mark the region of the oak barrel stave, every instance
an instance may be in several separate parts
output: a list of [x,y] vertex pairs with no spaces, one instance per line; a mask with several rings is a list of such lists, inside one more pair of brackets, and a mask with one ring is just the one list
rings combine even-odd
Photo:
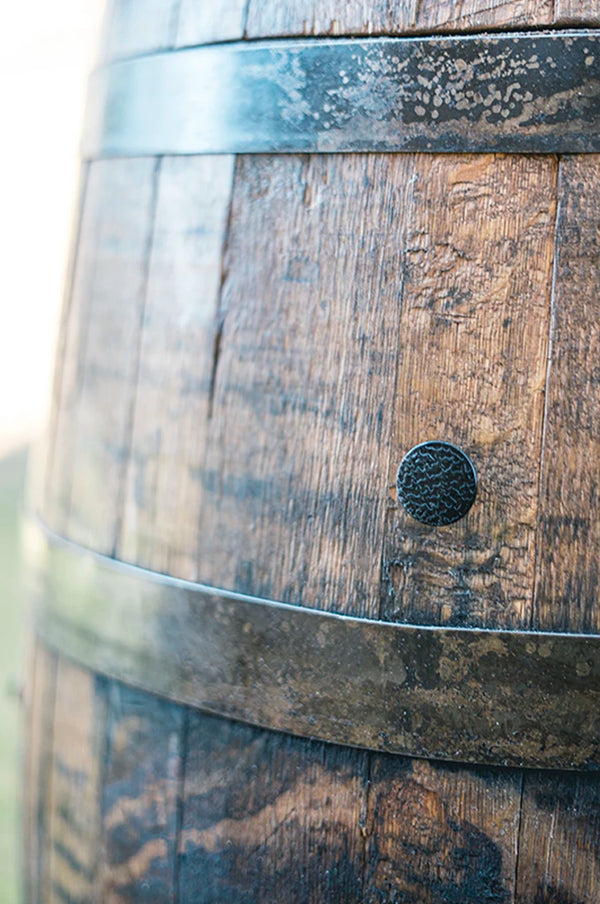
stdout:
[[[52,529],[99,552],[180,577],[322,609],[419,623],[597,632],[594,495],[596,382],[589,364],[598,348],[592,305],[597,295],[597,156],[370,155],[171,158],[92,161],[88,166],[57,376],[42,516]],[[454,766],[329,746],[207,716],[86,672],[38,646],[33,686],[28,794],[26,802],[28,901],[353,902],[592,904],[599,896],[597,776]],[[599,23],[590,5],[534,2],[449,4],[374,4],[366,17],[361,4],[223,4],[223,16],[208,17],[190,0],[146,6],[116,2],[106,58],[217,40],[304,34],[386,34]],[[392,489],[399,456],[433,431],[467,447],[484,478],[478,508],[464,521],[432,533],[400,513]]]

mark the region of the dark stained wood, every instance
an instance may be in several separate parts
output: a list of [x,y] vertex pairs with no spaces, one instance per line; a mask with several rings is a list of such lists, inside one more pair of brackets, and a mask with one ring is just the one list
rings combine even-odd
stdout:
[[179,894],[180,904],[254,904],[278,904],[283,901],[307,904],[351,904],[362,900],[361,887],[366,770],[367,753],[292,738],[193,712],[190,717],[185,776],[183,820],[180,841],[181,860]]
[[265,155],[238,159],[220,316],[222,321],[207,453],[201,479],[204,485],[203,521],[212,528],[200,535],[198,556],[201,579],[228,588],[324,609],[376,616],[384,512],[388,477],[406,208],[413,162],[409,156],[341,155],[305,157]]
[[213,360],[219,333],[218,308],[224,238],[233,180],[233,157],[166,158],[160,173],[155,230],[149,269],[131,449],[119,553],[124,559],[187,579],[198,579],[195,548],[200,527],[201,481],[213,376]]
[[[92,163],[85,189],[57,375],[44,515],[52,527],[93,548],[187,577],[326,609],[412,621],[599,630],[595,598],[597,407],[597,158],[561,161],[551,358],[543,429],[557,167],[553,157],[330,156],[242,158],[237,163],[228,239],[225,243],[232,160],[116,160]],[[28,902],[310,902],[392,904],[596,904],[598,897],[598,779],[542,773],[522,776],[513,771],[448,767],[299,740],[205,716],[85,674],[61,661],[54,711],[55,657],[42,650],[35,661],[25,816]],[[115,0],[105,54],[112,57],[242,36],[411,33],[544,26],[555,19],[551,0],[383,3],[248,2]],[[412,444],[443,435],[471,452],[481,478],[479,501],[465,522],[436,532],[416,526],[397,511],[392,484],[400,457]],[[593,4],[556,0],[555,21],[599,23]],[[109,706],[107,745],[99,744],[105,704]]]
[[406,244],[399,336],[392,466],[388,483],[393,486],[399,461],[416,443],[438,439],[452,442],[464,449],[475,464],[479,480],[478,498],[468,515],[455,524],[437,529],[417,523],[399,506],[388,518],[382,574],[382,616],[388,620],[494,627],[528,626],[533,586],[539,467],[548,340],[555,202],[556,162],[550,157],[482,156],[422,156],[416,159]]
[[56,674],[56,657],[40,645],[33,643],[28,680],[25,690],[27,710],[27,728],[25,736],[25,747],[26,757],[23,808],[23,885],[24,901],[33,903],[44,900],[48,885],[48,858],[51,839],[48,833],[50,781],[52,758],[53,721]]
[[58,659],[53,729],[52,766],[49,787],[49,816],[48,891],[46,900],[54,904],[92,904],[101,900],[97,894],[97,875],[99,856],[100,799],[106,720],[106,704],[102,693],[97,693],[95,675],[70,664],[65,659]]
[[597,315],[598,296],[600,289],[600,223],[598,183],[600,175],[600,159],[595,155],[566,157],[560,163],[559,197],[560,205],[556,239],[555,281],[553,299],[552,349],[546,397],[546,418],[543,454],[537,558],[537,581],[533,625],[536,629],[599,633],[600,629],[600,607],[598,603],[600,524],[597,516],[599,497],[597,462],[600,456],[600,328]]
[[597,775],[530,772],[525,775],[519,851],[516,904],[595,904],[600,898],[600,852],[598,842],[600,835],[600,782]]
[[49,509],[43,511],[51,527],[96,550],[111,553],[118,534],[130,438],[133,400],[136,388],[138,352],[153,220],[157,166],[153,159],[97,162],[92,164],[78,252],[69,327],[63,367],[60,410],[55,433]]
[[[496,627],[527,623],[531,610],[539,464],[549,321],[556,172],[556,163],[549,158],[481,157],[416,157],[407,236],[399,338],[394,436],[397,455],[387,481],[392,488],[399,459],[416,443],[429,439],[446,439],[461,445],[473,458],[481,479],[478,500],[463,522],[435,530],[418,524],[390,503],[382,573],[382,617],[426,623],[478,624]],[[372,844],[369,899],[428,902],[512,902],[521,788],[518,773],[491,769],[469,771],[414,763],[417,780],[396,760],[388,760],[384,768],[373,768],[370,787]]]
[[421,904],[480,904],[487,902],[506,904],[513,901],[516,844],[519,822],[521,777],[517,771],[482,769],[469,769],[381,755],[372,755],[368,812],[366,824],[367,847],[364,902],[417,901]]
[[181,746],[184,712],[183,708],[111,681],[108,694],[108,730],[104,779],[102,791],[102,845],[103,864],[100,874],[100,900],[106,904],[126,904],[143,901],[147,904],[164,904],[173,900],[176,875],[177,804],[180,784],[181,762]]
[[[531,624],[534,629],[597,633],[600,628],[597,554],[600,532],[597,520],[597,461],[600,453],[598,411],[599,400],[597,359],[600,352],[600,334],[596,313],[600,276],[598,264],[600,220],[597,202],[600,162],[597,156],[583,157],[574,156],[561,159],[558,186],[559,210],[556,231],[555,271],[552,305],[552,341],[546,393],[546,413],[541,479],[535,598]],[[597,776],[531,773],[525,779],[519,851],[517,904],[593,904],[600,895],[600,862],[598,858],[600,783]],[[574,666],[582,675],[589,666],[583,660]]]
[[321,2],[314,0],[276,0],[266,3],[262,0],[250,0],[246,33],[248,37],[295,35],[344,35],[396,34],[435,31],[468,31],[483,28],[508,28],[549,25],[553,20],[553,0],[468,0],[458,3],[453,0],[408,0],[393,4],[385,0],[374,0],[368,4],[358,0],[328,0]]

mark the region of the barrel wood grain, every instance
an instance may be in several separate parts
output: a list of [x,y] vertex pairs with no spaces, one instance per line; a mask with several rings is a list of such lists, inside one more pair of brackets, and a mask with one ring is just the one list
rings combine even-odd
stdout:
[[61,657],[57,667],[53,730],[52,765],[49,786],[49,804],[48,901],[52,904],[101,904],[97,894],[97,876],[99,857],[100,799],[106,723],[106,706],[102,694],[96,692],[96,679],[94,675],[70,664]]
[[105,30],[99,57],[104,62],[177,47],[182,47],[248,38],[401,35],[436,33],[464,33],[497,29],[543,28],[552,25],[598,26],[600,15],[594,0],[468,0],[460,4],[452,0],[407,0],[394,4],[384,0],[374,0],[369,4],[356,0],[269,0],[218,0],[208,5],[203,0],[112,0],[108,6]]
[[[595,313],[600,280],[598,261],[600,218],[596,209],[600,171],[599,158],[574,156],[561,159],[558,186],[559,211],[556,228],[551,347],[546,395],[546,413],[540,487],[540,506],[537,548],[536,591],[532,616],[532,629],[597,633],[600,626],[600,612],[597,600],[597,551],[600,536],[597,520],[597,463],[600,452],[597,417],[599,398],[596,360],[600,351],[600,334]],[[525,776],[519,847],[517,904],[552,904],[592,904],[600,894],[600,862],[597,855],[600,830],[600,781],[596,775],[564,775],[535,772]],[[576,666],[585,671],[585,661]]]
[[598,549],[600,542],[598,463],[600,456],[600,328],[597,315],[598,296],[600,291],[600,216],[598,211],[600,170],[600,157],[593,155],[567,157],[561,160],[559,188],[560,211],[557,226],[553,310],[552,349],[546,395],[546,416],[540,497],[540,519],[537,556],[537,583],[532,625],[535,629],[597,633],[600,629]]
[[[474,458],[481,484],[476,505],[462,522],[435,530],[418,524],[390,500],[382,570],[382,618],[407,621],[504,627],[526,623],[531,613],[539,464],[548,340],[555,202],[556,162],[549,159],[493,156],[433,158],[416,157],[407,237],[398,350],[394,444],[397,454],[387,482],[392,486],[400,459],[414,444],[430,439],[447,439],[463,447]],[[408,770],[392,759],[372,768],[370,790],[372,850],[370,869],[373,902],[386,889],[391,901],[512,902],[522,781],[517,772],[491,769],[464,770],[415,762]]]
[[238,159],[222,300],[222,331],[205,465],[201,478],[204,484],[203,522],[212,527],[199,539],[199,572],[206,582],[279,600],[358,615],[376,615],[395,378],[397,333],[401,299],[403,234],[412,160],[402,155],[261,156]]
[[48,889],[48,859],[50,842],[49,829],[49,796],[52,755],[54,708],[57,664],[55,655],[39,644],[33,644],[30,664],[30,681],[27,691],[28,717],[25,738],[25,751],[26,759],[23,807],[23,890],[25,902],[36,902],[46,900],[45,895]]
[[[177,328],[168,335],[163,321],[152,325],[152,294],[163,306],[167,277],[151,264],[137,411],[151,437],[169,402],[147,396],[144,361],[156,376],[159,391],[181,399],[181,407],[159,431],[176,451],[170,473],[182,483],[181,504],[189,514],[183,524],[168,489],[147,535],[162,531],[174,550],[170,563],[183,576],[197,573],[202,580],[224,580],[233,560],[232,584],[240,589],[238,556],[254,557],[272,571],[266,593],[284,595],[275,582],[284,580],[286,562],[276,569],[275,549],[289,542],[286,534],[270,536],[272,513],[262,516],[262,500],[254,498],[258,475],[281,471],[288,426],[270,406],[277,397],[278,383],[269,388],[268,379],[284,381],[292,412],[297,397],[300,423],[291,427],[291,436],[305,436],[312,428],[327,365],[319,361],[343,322],[349,320],[346,297],[335,292],[345,285],[345,272],[364,272],[366,266],[352,249],[352,223],[346,228],[348,254],[325,279],[325,289],[313,282],[321,253],[330,261],[341,240],[336,226],[352,209],[347,201],[341,213],[331,204],[333,223],[327,221],[327,200],[346,193],[355,199],[360,185],[370,176],[366,159],[351,168],[341,189],[336,174],[343,165],[341,160],[317,160],[317,186],[310,185],[314,170],[302,160],[247,159],[238,162],[231,222],[236,228],[228,236],[219,306],[205,328],[209,343],[188,330],[181,318],[169,318]],[[186,748],[179,891],[181,901],[280,901],[291,895],[306,901],[359,900],[363,844],[359,821],[364,808],[365,754],[318,745],[193,714]],[[189,193],[192,171],[208,163],[180,162],[177,172],[179,193],[168,195],[163,217],[190,229],[189,216],[197,220],[199,211]],[[302,402],[307,380],[285,373],[288,344],[287,332],[300,350],[302,336],[318,376],[310,403]],[[170,342],[168,362],[178,361],[185,383],[193,374],[193,393],[169,385],[152,358],[153,343]],[[305,314],[312,296],[333,298],[334,311],[317,325]],[[369,299],[365,295],[363,317],[374,339],[385,332],[384,311],[370,313]],[[330,390],[323,405],[344,410],[345,381],[342,374]],[[252,505],[261,551],[248,550],[252,538],[244,528],[244,506]],[[213,252],[221,256],[217,233],[212,242],[203,218],[201,245],[210,269]],[[153,541],[141,557],[151,567],[164,567],[164,546]],[[135,429],[130,461],[147,469],[149,456]],[[315,528],[292,512],[284,518],[284,528],[300,534]],[[160,263],[163,219],[161,180],[154,251]],[[201,438],[204,422],[209,442],[205,460],[196,457],[192,429]],[[262,352],[267,388],[267,406],[261,401],[262,387],[256,387],[257,359]],[[382,242],[380,228],[364,242],[360,253],[370,259]],[[289,460],[289,493],[299,484],[302,471],[299,458]],[[367,451],[354,462],[349,451],[342,460],[346,471],[371,465]],[[343,423],[333,431],[336,444],[357,442]],[[257,325],[273,324],[271,340],[263,352]],[[133,523],[138,539],[144,516],[138,492]],[[198,305],[184,280],[179,303]],[[397,254],[391,236],[386,247],[392,275]],[[280,312],[291,312],[292,322],[281,321],[280,336],[274,330]],[[389,200],[385,194],[372,218],[382,217]],[[161,503],[155,484],[148,484],[148,499]],[[288,221],[300,223],[289,248]],[[266,260],[263,251],[265,234],[274,237]],[[366,409],[371,400],[347,405],[352,411]],[[323,518],[329,497],[314,506]],[[248,271],[236,272],[245,266],[258,272],[249,285]],[[215,358],[204,360],[198,350],[205,347]],[[211,528],[197,533],[194,520]],[[269,465],[272,442],[278,459]],[[315,450],[308,466],[320,464]],[[218,484],[230,486],[215,498]],[[364,382],[358,373],[353,381],[359,388]],[[215,210],[224,211],[224,193]],[[217,481],[206,481],[212,467]],[[312,227],[307,208],[319,226]],[[198,258],[192,245],[189,260]],[[400,157],[390,165],[404,166]],[[322,544],[328,540],[321,525]],[[208,408],[207,388],[213,397]]]
[[600,782],[597,775],[581,774],[541,773],[533,771],[525,774],[518,865],[516,904],[592,904],[600,899],[600,856],[598,842],[600,835]]
[[283,901],[325,904],[361,902],[361,880],[364,851],[363,826],[366,788],[366,753],[294,738],[192,712],[190,719],[184,786],[179,897],[180,904],[226,904],[232,900],[239,904],[278,904]]
[[99,881],[100,900],[109,904],[127,904],[144,900],[148,904],[161,904],[175,900],[177,858],[176,845],[182,761],[181,754],[184,708],[111,681],[108,692],[108,724],[105,769],[102,793],[102,834],[103,858]]
[[555,20],[558,24],[571,25],[576,25],[583,24],[591,26],[596,26],[600,25],[600,12],[596,0],[555,0]]
[[388,516],[382,575],[382,617],[387,620],[489,627],[524,627],[530,622],[533,589],[539,470],[547,360],[555,210],[556,161],[550,157],[422,155],[416,158],[408,220],[399,334],[393,441],[394,456],[388,482],[393,487],[400,459],[415,445],[426,440],[449,440],[464,449],[474,462],[479,478],[478,498],[468,515],[453,525],[435,528],[417,523],[398,505]]
[[158,165],[153,159],[133,159],[93,163],[90,174],[89,198],[84,216],[74,291],[78,300],[72,311],[76,322],[77,350],[70,367],[65,365],[62,391],[68,414],[55,440],[53,484],[63,504],[60,518],[50,520],[50,526],[83,544],[109,554],[113,552],[119,532],[131,435],[140,341],[155,206]]
[[297,35],[357,35],[414,33],[432,31],[471,31],[479,28],[537,26],[543,27],[553,22],[553,3],[549,0],[470,0],[458,4],[452,0],[408,0],[398,3],[390,3],[386,0],[376,0],[367,4],[359,0],[328,0],[322,3],[315,0],[287,0],[266,3],[261,0],[249,0],[247,37]]
[[365,868],[365,902],[398,901],[417,901],[421,904],[480,904],[484,902],[507,904],[513,900],[520,804],[521,776],[516,770],[470,769],[382,755],[372,755],[366,827],[367,853]]
[[225,235],[233,182],[233,157],[165,158],[159,178],[156,220],[149,270],[135,402],[134,421],[118,555],[126,560],[187,579],[205,579],[198,571],[196,552],[202,493],[201,473],[203,469],[215,357],[218,353],[219,331],[219,295]]
[[[44,515],[53,528],[95,548],[170,573],[351,614],[427,622],[598,630],[593,553],[599,539],[589,509],[595,502],[594,361],[598,160],[588,157],[561,160],[552,325],[549,321],[557,168],[552,157],[241,157],[236,164],[230,224],[226,229],[232,161],[213,159],[107,161],[90,164],[57,377]],[[206,716],[86,674],[60,661],[54,711],[55,658],[42,650],[35,665],[26,824],[28,901],[116,902],[416,902],[428,904],[597,904],[598,779],[453,767],[312,743]],[[594,4],[544,0],[383,3],[220,0],[209,6],[196,0],[115,0],[105,54],[107,59],[210,41],[300,35],[446,32],[599,23]],[[472,454],[481,477],[480,497],[465,523],[433,532],[409,522],[396,507],[393,486],[398,461],[424,430],[447,431]],[[548,331],[552,330],[551,367],[546,376]],[[99,745],[101,720],[109,720],[105,744]],[[87,814],[72,815],[82,792]]]

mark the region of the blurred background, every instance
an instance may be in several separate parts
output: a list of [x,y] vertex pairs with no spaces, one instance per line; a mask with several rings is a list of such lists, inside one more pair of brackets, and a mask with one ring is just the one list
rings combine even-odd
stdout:
[[0,291],[0,904],[20,904],[20,786],[23,753],[21,698],[26,667],[26,620],[20,587],[19,527],[29,450],[43,434],[50,393],[54,352],[78,172],[78,149],[88,72],[96,64],[105,0],[57,0],[53,3],[31,0],[27,4],[11,3],[4,6],[5,39],[0,62],[0,107],[4,115],[4,137],[0,151]]

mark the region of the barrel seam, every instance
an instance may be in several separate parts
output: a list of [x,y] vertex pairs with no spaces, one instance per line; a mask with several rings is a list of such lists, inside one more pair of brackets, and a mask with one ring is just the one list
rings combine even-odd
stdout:
[[559,155],[557,158],[554,194],[556,205],[554,223],[552,269],[550,288],[550,306],[548,326],[548,344],[544,390],[544,402],[539,459],[534,557],[534,561],[529,624],[528,629],[533,632],[537,622],[536,613],[538,574],[540,559],[542,500],[546,461],[546,439],[549,410],[549,390],[552,368],[553,338],[555,329],[556,317],[556,286],[557,280],[560,220],[561,213],[562,175],[562,159]]
[[516,830],[516,845],[513,890],[513,901],[517,904],[518,900],[519,876],[519,857],[521,844],[522,826],[522,818],[524,795],[525,773],[521,769],[520,778],[520,790],[519,797],[518,818]]
[[159,155],[155,159],[153,172],[148,231],[146,236],[143,254],[143,267],[142,284],[140,292],[140,309],[138,315],[138,329],[132,380],[130,385],[131,393],[124,432],[124,446],[127,451],[120,469],[116,506],[116,518],[111,556],[115,559],[123,543],[123,527],[128,473],[132,458],[135,423],[144,336],[144,328],[151,264],[155,238],[160,180],[163,156]]

